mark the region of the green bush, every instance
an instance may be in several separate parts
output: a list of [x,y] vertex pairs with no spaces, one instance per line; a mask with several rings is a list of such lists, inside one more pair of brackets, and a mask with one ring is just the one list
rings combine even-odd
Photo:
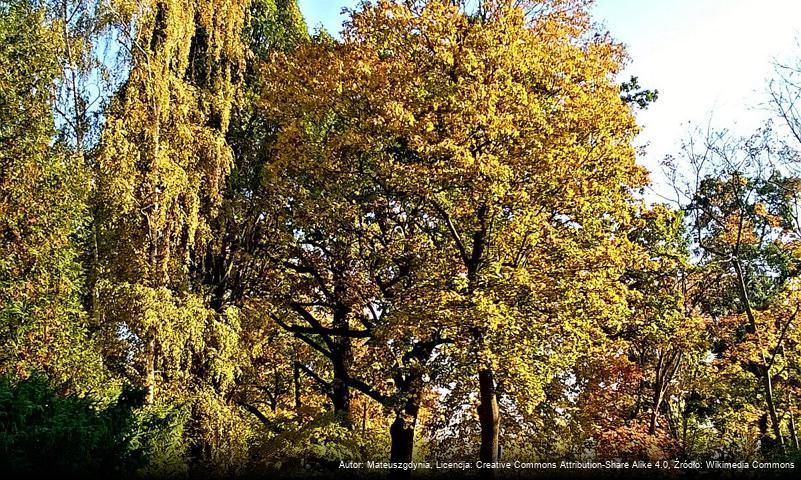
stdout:
[[132,440],[139,429],[133,409],[142,403],[143,395],[126,389],[110,406],[100,408],[93,399],[72,395],[62,396],[57,393],[45,377],[36,375],[24,379],[0,378],[0,471],[16,476],[49,473],[86,476],[115,474],[115,478],[132,474],[143,465],[144,457],[142,450],[132,445]]

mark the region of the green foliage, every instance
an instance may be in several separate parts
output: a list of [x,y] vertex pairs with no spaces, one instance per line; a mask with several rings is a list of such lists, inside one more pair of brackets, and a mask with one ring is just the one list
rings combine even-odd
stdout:
[[621,91],[621,98],[625,103],[634,104],[641,109],[645,109],[651,104],[658,100],[658,90],[643,89],[639,84],[639,80],[637,76],[632,76],[629,81],[623,82],[620,87]]
[[144,461],[138,466],[138,470],[132,470],[128,473],[136,473],[145,478],[176,478],[185,477],[189,470],[189,462],[185,431],[188,420],[188,413],[186,408],[180,404],[166,403],[145,405],[136,412],[136,421],[130,433],[131,439],[131,448],[142,453]]
[[50,473],[64,475],[92,476],[101,474],[129,475],[143,465],[145,451],[138,447],[135,431],[137,422],[133,410],[142,400],[141,396],[128,390],[108,405],[100,406],[90,398],[73,395],[63,396],[56,391],[44,376],[34,375],[23,380],[6,377],[0,378],[0,469],[11,476]]
[[250,19],[245,30],[245,37],[252,56],[257,59],[266,60],[273,52],[290,50],[298,44],[308,40],[308,32],[305,22],[295,1],[291,0],[252,0],[250,7]]
[[0,174],[0,373],[17,373],[25,376],[30,371],[43,370],[57,382],[78,390],[101,386],[103,370],[96,350],[88,336],[87,319],[82,307],[83,283],[79,239],[87,219],[86,199],[90,177],[81,157],[73,155],[53,143],[55,133],[52,110],[54,84],[61,73],[58,61],[60,39],[45,21],[45,12],[27,1],[0,2]]
[[[156,458],[155,472],[177,472],[181,469],[234,473],[247,463],[250,425],[238,405],[237,381],[243,368],[244,355],[239,314],[228,287],[230,242],[247,219],[240,216],[240,179],[248,175],[250,157],[238,149],[234,134],[252,109],[246,100],[255,78],[255,63],[272,50],[287,48],[306,32],[295,3],[239,0],[209,2],[177,1],[113,2],[121,14],[121,29],[128,33],[131,73],[106,110],[106,125],[98,149],[94,191],[100,270],[96,287],[99,294],[95,312],[101,320],[106,359],[116,373],[147,389],[149,405],[181,405],[185,416],[170,432],[165,459]],[[256,134],[249,140],[259,150],[262,139]]]

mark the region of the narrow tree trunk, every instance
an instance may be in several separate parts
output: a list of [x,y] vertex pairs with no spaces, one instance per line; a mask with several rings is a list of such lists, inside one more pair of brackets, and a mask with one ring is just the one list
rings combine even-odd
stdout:
[[[784,451],[785,445],[776,409],[769,367],[763,351],[762,356],[762,364],[757,368],[758,374],[760,374],[768,412],[773,432],[780,447]],[[743,271],[739,261],[735,259],[734,266],[738,282],[738,288],[741,300],[743,302],[746,315],[749,322],[748,331],[758,339],[758,335],[756,321],[750,303]]]
[[298,362],[297,354],[295,354],[293,365],[293,384],[294,396],[295,408],[299,409],[302,405],[300,386],[300,368]]
[[496,462],[499,460],[500,440],[500,414],[495,386],[494,373],[491,369],[482,369],[479,373],[480,403],[478,408],[478,412],[481,429],[481,436],[480,459],[483,462]]
[[769,369],[766,365],[762,367],[763,373],[763,382],[768,410],[769,415],[771,422],[774,435],[781,449],[785,450],[785,444],[780,425],[773,394],[772,380],[770,374]]
[[648,431],[650,435],[655,435],[656,431],[658,414],[662,401],[663,396],[662,394],[663,390],[661,385],[658,385],[654,394],[653,411],[652,409],[649,425],[649,429]]
[[145,360],[145,387],[147,392],[146,397],[146,404],[153,404],[155,401],[155,339],[151,337],[146,343]]
[[774,446],[773,441],[768,432],[770,430],[769,425],[770,422],[768,413],[762,413],[759,418],[757,423],[759,431],[760,451],[762,455],[766,457],[771,455]]
[[674,350],[667,352],[660,352],[656,372],[656,376],[654,388],[653,405],[649,425],[649,435],[655,435],[659,413],[670,383],[678,371],[682,357],[682,352]]
[[642,407],[643,399],[643,392],[645,384],[645,381],[641,379],[638,386],[637,390],[636,399],[635,405],[628,418],[624,419],[625,424],[628,425],[630,420],[636,420],[640,413]]
[[362,439],[364,439],[366,434],[366,430],[367,414],[368,410],[367,403],[363,403],[362,416],[362,425],[361,427]]
[[665,359],[665,356],[663,352],[658,352],[658,361],[655,375],[656,377],[654,387],[653,402],[648,431],[650,435],[654,435],[656,431],[656,427],[659,409],[662,401],[663,391],[663,371]]
[[797,433],[796,425],[795,423],[793,409],[794,405],[795,404],[791,403],[788,409],[789,417],[790,423],[789,421],[789,426],[792,444],[795,450],[798,451],[799,449],[799,441]]

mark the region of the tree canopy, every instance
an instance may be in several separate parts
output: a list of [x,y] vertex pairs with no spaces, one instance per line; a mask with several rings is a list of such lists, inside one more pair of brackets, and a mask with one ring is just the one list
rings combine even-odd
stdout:
[[649,172],[637,162],[638,110],[659,99],[656,92],[619,77],[628,59],[624,47],[594,23],[584,0],[454,2],[434,0],[364,2],[350,12],[340,36],[309,30],[295,1],[286,0],[9,0],[0,2],[0,466],[15,473],[88,473],[164,477],[332,473],[344,462],[389,461],[392,477],[409,477],[411,462],[457,461],[702,460],[789,462],[798,457],[799,333],[799,196],[797,88],[792,67],[782,67],[770,88],[781,128],[770,123],[744,140],[719,131],[691,137],[665,165],[679,198],[671,205],[646,201]]

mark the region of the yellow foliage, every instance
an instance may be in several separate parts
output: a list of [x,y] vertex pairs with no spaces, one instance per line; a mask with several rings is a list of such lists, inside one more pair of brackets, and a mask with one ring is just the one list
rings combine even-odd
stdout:
[[[308,172],[335,183],[354,176],[383,186],[400,201],[421,203],[420,223],[430,223],[445,242],[418,246],[430,250],[432,292],[424,317],[411,318],[417,327],[405,326],[418,335],[435,327],[456,342],[446,350],[454,362],[496,369],[505,390],[523,405],[534,406],[543,398],[542,388],[598,337],[598,325],[619,322],[627,313],[627,288],[618,281],[634,250],[626,237],[632,207],[631,190],[646,183],[645,171],[636,164],[631,141],[638,130],[630,108],[621,101],[614,77],[625,58],[622,47],[604,38],[593,38],[587,17],[576,2],[547,2],[541,13],[532,17],[504,2],[490,2],[486,18],[478,21],[450,2],[395,2],[384,0],[356,11],[344,29],[342,42],[303,45],[294,52],[276,54],[264,68],[263,110],[280,125],[267,178],[279,178],[281,171]],[[328,209],[318,202],[312,208]]]

